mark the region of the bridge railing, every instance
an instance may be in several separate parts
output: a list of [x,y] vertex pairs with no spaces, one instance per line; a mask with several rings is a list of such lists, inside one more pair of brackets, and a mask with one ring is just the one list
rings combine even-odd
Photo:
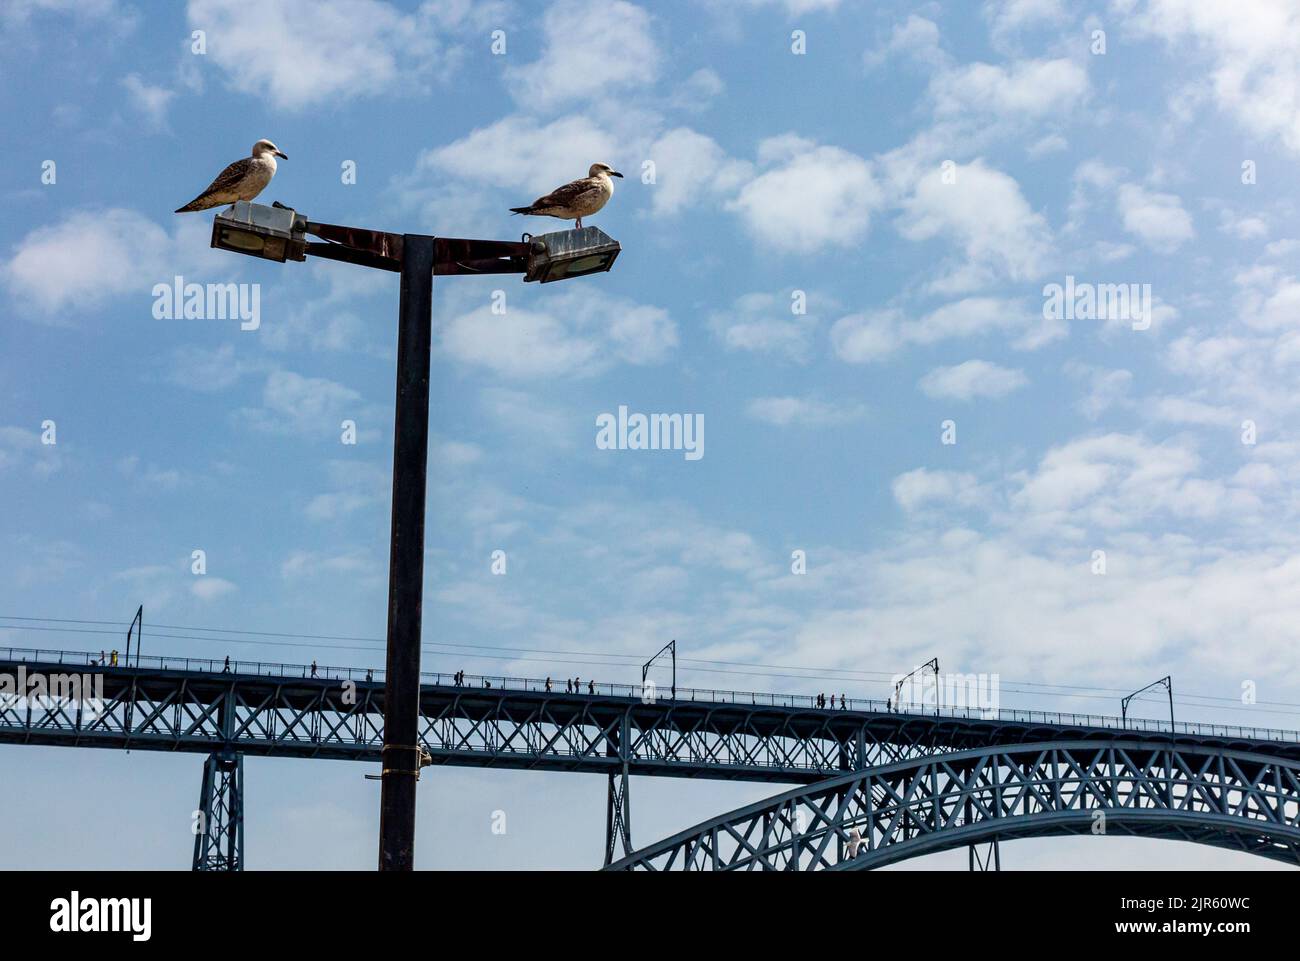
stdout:
[[[754,707],[796,708],[827,713],[893,713],[913,717],[931,717],[1131,731],[1292,742],[1300,743],[1300,731],[1296,730],[1194,722],[1170,722],[1153,719],[1019,709],[993,709],[918,706],[899,711],[885,700],[853,698],[828,697],[830,706],[818,707],[817,695],[787,694],[660,686],[598,682],[588,679],[566,693],[637,699],[646,702],[693,702]],[[132,658],[130,668],[290,679],[294,678],[383,683],[384,671],[364,668],[238,660],[157,655]],[[565,693],[565,680],[466,674],[458,686],[455,672],[422,672],[423,684],[469,689],[550,693]],[[103,664],[96,652],[0,647],[0,658],[9,662],[111,671],[129,669],[121,656],[115,666],[108,651]]]

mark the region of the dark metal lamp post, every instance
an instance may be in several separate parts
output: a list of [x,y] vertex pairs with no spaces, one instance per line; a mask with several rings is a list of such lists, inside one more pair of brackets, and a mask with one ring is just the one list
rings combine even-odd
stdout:
[[419,688],[431,343],[432,276],[523,273],[525,281],[551,282],[610,270],[621,246],[597,228],[562,231],[511,242],[441,238],[416,234],[398,234],[315,222],[278,203],[270,207],[241,201],[215,217],[211,246],[278,262],[303,261],[310,255],[401,273],[400,285],[392,509],[379,857],[379,870],[412,870],[414,859],[416,785],[424,753],[418,742]]

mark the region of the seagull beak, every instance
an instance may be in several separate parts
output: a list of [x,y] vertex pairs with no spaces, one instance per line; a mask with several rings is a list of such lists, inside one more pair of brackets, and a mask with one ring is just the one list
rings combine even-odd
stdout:
[[277,149],[274,153],[277,156],[283,159],[288,159],[287,155]]
[[613,177],[617,177],[621,179],[625,176],[619,172],[615,171],[610,171],[609,174]]

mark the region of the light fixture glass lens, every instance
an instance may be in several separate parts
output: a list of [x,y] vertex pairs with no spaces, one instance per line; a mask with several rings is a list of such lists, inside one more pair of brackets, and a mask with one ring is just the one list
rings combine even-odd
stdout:
[[256,234],[237,230],[223,229],[222,238],[223,245],[237,250],[258,253],[264,248],[265,238]]

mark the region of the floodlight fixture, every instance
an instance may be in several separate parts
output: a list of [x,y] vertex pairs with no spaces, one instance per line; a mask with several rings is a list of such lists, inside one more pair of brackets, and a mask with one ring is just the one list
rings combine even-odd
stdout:
[[581,228],[528,237],[529,251],[525,281],[547,283],[609,271],[621,250],[621,245],[596,227]]
[[287,260],[304,261],[306,257],[308,219],[292,209],[281,206],[268,206],[239,201],[228,210],[218,214],[214,220],[211,247],[283,263]]

